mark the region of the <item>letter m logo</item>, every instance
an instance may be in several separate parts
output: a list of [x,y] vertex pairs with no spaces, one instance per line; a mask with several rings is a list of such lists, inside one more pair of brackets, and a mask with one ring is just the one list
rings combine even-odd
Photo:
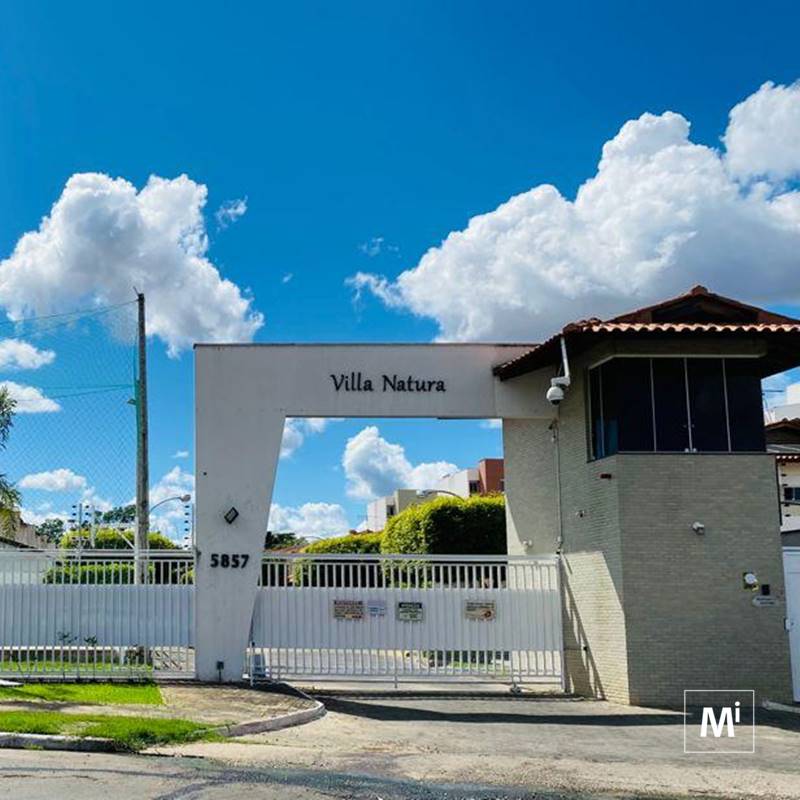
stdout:
[[723,728],[727,728],[727,736],[730,738],[735,737],[732,707],[724,707],[720,709],[720,714],[718,719],[716,718],[714,708],[707,706],[703,708],[702,715],[700,736],[705,739],[708,734],[708,727],[710,725],[714,738],[720,738],[723,734]]

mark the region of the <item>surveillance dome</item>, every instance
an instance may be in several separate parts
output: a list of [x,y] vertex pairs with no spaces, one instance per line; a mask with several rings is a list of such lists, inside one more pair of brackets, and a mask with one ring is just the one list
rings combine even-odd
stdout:
[[557,405],[564,399],[565,393],[563,387],[556,385],[552,385],[547,391],[546,398],[552,405]]

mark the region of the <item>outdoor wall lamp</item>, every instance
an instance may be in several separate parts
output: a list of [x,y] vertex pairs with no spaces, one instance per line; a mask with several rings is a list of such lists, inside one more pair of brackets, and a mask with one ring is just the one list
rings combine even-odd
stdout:
[[232,524],[236,519],[239,515],[238,510],[232,506],[224,515],[224,519],[228,524]]
[[755,592],[759,589],[759,582],[757,576],[754,572],[749,571],[742,574],[743,589]]
[[698,535],[705,535],[705,525],[699,521],[695,521],[690,528]]

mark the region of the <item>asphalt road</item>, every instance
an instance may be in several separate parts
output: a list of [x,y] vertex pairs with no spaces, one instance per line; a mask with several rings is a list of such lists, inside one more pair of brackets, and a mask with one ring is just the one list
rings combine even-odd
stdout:
[[[528,791],[519,787],[483,786],[479,784],[438,784],[373,776],[314,770],[224,766],[204,759],[19,751],[1,751],[0,756],[0,796],[23,800],[39,800],[46,798],[98,800],[240,800],[258,798],[283,800],[511,800],[608,800],[608,794]],[[613,794],[616,800],[638,797],[635,793]],[[671,800],[675,795],[663,795]]]
[[222,743],[205,743],[165,749],[163,755],[131,756],[0,750],[0,797],[122,800],[236,798],[411,800],[509,798],[588,800],[598,798],[681,797],[730,798],[800,798],[800,717],[788,714],[786,719],[758,717],[755,754],[745,756],[715,755],[686,756],[683,751],[681,714],[601,703],[535,698],[342,695],[324,698],[330,713],[309,725]]

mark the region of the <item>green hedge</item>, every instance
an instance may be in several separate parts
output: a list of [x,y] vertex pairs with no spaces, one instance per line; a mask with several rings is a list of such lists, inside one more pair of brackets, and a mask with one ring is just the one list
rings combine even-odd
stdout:
[[381,553],[398,553],[488,555],[501,555],[507,553],[505,506],[504,495],[474,496],[468,499],[442,497],[426,503],[412,506],[389,520],[381,539]]
[[[337,565],[329,565],[321,569],[317,566],[312,566],[307,560],[297,560],[292,566],[292,581],[294,585],[315,586],[348,586],[352,577],[354,584],[364,586],[371,576],[370,568],[363,563],[341,562]],[[381,532],[357,533],[353,532],[347,535],[320,540],[306,546],[301,552],[315,555],[380,553]],[[268,569],[267,564],[263,569]]]
[[[133,531],[124,531],[125,535],[116,529],[106,528],[99,528],[96,532],[94,549],[103,550],[132,550],[131,546]],[[76,549],[81,538],[84,542],[84,550],[88,549],[89,533],[87,529],[78,531],[70,531],[64,534],[59,542],[59,546],[64,549]],[[179,546],[163,534],[156,532],[151,532],[148,536],[149,549],[156,550],[178,550]]]
[[382,532],[369,532],[367,533],[351,533],[345,536],[323,539],[312,543],[303,548],[302,553],[325,554],[371,553],[380,553]]
[[[79,584],[83,585],[100,584],[106,585],[117,584],[132,584],[134,580],[134,566],[132,562],[114,562],[105,564],[82,564],[72,563],[55,566],[50,568],[43,577],[43,582],[47,584]],[[152,566],[150,572],[152,576]]]
[[[43,577],[43,582],[49,584],[80,584],[84,585],[99,584],[105,585],[134,583],[134,564],[132,560],[103,563],[80,563],[74,562],[58,564],[48,569]],[[194,570],[181,561],[172,563],[168,562],[155,565],[151,563],[147,565],[147,584],[185,585],[194,583]]]

